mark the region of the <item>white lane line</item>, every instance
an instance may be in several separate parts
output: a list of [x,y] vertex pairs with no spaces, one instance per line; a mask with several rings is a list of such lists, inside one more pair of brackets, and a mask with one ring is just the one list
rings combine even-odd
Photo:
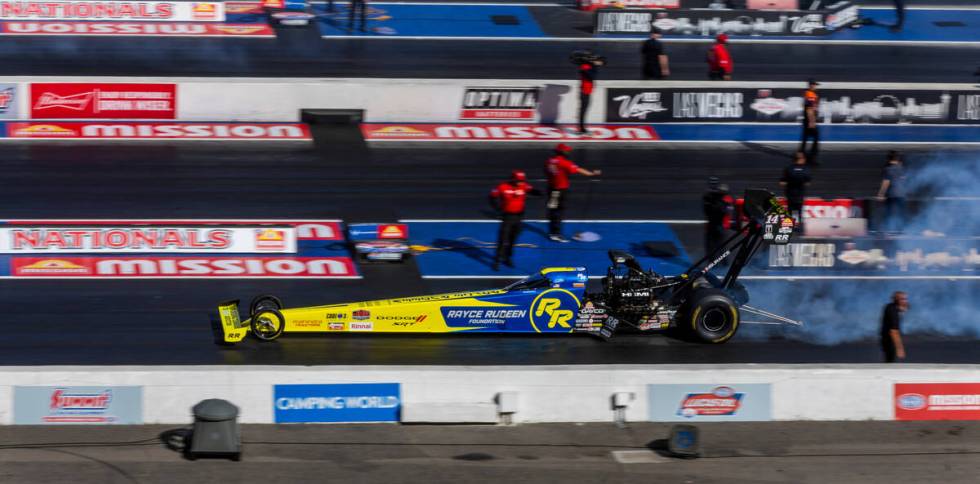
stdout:
[[[563,222],[576,223],[616,223],[639,224],[655,223],[662,224],[705,224],[706,220],[681,219],[677,220],[663,219],[639,220],[623,220],[601,219],[567,219]],[[501,221],[494,219],[401,219],[397,222],[404,223],[498,223]],[[534,222],[545,223],[549,220],[541,219],[527,219],[523,222]]]
[[[321,35],[325,39],[365,39],[431,40],[476,41],[563,42],[624,42],[639,43],[645,38],[583,37],[500,37],[478,36],[402,36],[394,35],[390,36],[358,35]],[[910,46],[918,46],[975,47],[980,45],[980,41],[917,41],[895,40],[846,40],[814,39],[729,39],[730,44],[808,44],[859,45],[882,46],[887,45]],[[694,39],[678,38],[665,38],[661,40],[666,43],[713,43],[713,38],[698,38]]]

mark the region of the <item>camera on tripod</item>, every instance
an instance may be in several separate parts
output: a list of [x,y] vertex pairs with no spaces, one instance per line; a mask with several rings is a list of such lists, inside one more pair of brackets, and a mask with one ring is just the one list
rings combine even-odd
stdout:
[[600,63],[605,64],[607,59],[603,56],[595,53],[590,50],[576,50],[571,53],[569,58],[571,63],[578,65],[587,63],[594,64]]

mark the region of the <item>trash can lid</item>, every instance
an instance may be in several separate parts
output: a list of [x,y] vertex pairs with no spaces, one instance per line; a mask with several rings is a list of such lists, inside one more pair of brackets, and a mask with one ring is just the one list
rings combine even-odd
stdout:
[[208,399],[202,401],[195,405],[192,409],[193,414],[196,419],[211,421],[222,421],[235,419],[238,415],[239,411],[238,407],[225,400],[219,399]]

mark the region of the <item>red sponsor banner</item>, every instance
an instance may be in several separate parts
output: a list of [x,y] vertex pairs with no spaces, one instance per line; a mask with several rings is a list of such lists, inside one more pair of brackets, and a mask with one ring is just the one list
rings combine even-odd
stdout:
[[101,278],[349,278],[358,276],[350,257],[156,257],[10,257],[11,276],[25,278],[73,278],[78,277]]
[[[864,200],[852,199],[821,199],[809,198],[804,200],[803,215],[805,219],[812,218],[832,218],[836,219],[857,218],[864,218],[865,214],[864,210],[865,204]],[[735,201],[740,213],[745,200],[740,198]],[[777,198],[782,206],[786,207],[787,203],[786,198]]]
[[894,407],[896,420],[980,420],[980,383],[895,383],[894,388]]
[[505,119],[534,119],[536,110],[510,109],[463,109],[461,113],[461,119],[470,120]]
[[160,227],[165,226],[199,227],[218,226],[260,226],[265,225],[295,227],[297,240],[321,241],[341,241],[345,240],[340,222],[335,220],[240,220],[236,219],[220,220],[185,220],[177,219],[171,220],[163,219],[77,220],[79,219],[63,220],[54,219],[40,220],[16,219],[0,221],[0,226],[5,227],[32,226],[77,226],[100,227],[137,226]]
[[0,35],[43,36],[104,36],[193,37],[258,37],[271,38],[275,37],[275,31],[271,26],[264,24],[220,24],[186,23],[86,22],[33,21],[26,22],[9,21],[0,23]]
[[580,9],[590,11],[602,8],[621,8],[640,9],[644,8],[657,9],[676,9],[681,7],[680,0],[580,0],[578,3]]
[[224,5],[226,14],[264,14],[263,4],[260,0],[255,2],[225,2]]
[[170,252],[210,253],[217,252],[240,253],[295,253],[297,249],[295,227],[244,226],[228,227],[129,226],[71,227],[36,226],[2,226],[0,230],[0,253],[47,254],[58,252],[79,253],[98,253],[141,252],[145,253]]
[[180,21],[207,21],[220,22],[225,20],[224,7],[223,2],[185,2],[136,0],[128,1],[105,0],[101,1],[56,0],[33,1],[29,0],[0,0],[0,20],[54,20],[153,21],[159,22]]
[[636,142],[653,141],[661,139],[651,126],[624,125],[588,126],[588,135],[579,134],[575,126],[561,126],[488,124],[361,124],[363,137],[370,141],[577,141],[601,141]]
[[31,119],[67,119],[71,118],[90,119],[104,118],[109,119],[174,119],[176,115],[176,84],[48,83],[47,83],[31,83]]
[[309,129],[306,125],[297,123],[184,123],[122,122],[7,122],[8,137],[22,139],[96,139],[147,140],[154,139],[187,140],[312,140]]

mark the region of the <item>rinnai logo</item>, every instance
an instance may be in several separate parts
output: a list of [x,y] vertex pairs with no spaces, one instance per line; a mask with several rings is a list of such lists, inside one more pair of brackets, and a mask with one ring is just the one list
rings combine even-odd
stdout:
[[523,119],[530,120],[535,118],[539,100],[539,91],[538,87],[526,88],[488,88],[472,87],[465,90],[460,118],[465,120],[476,119]]
[[39,271],[37,264],[40,259],[13,257],[11,261],[12,275],[16,277],[76,277],[80,276],[110,278],[166,278],[170,277],[199,278],[235,278],[250,277],[254,278],[327,277],[350,277],[356,275],[352,260],[347,257],[305,257],[283,258],[259,257],[125,257],[119,258],[97,257],[75,257],[60,259],[64,263],[88,268],[88,272],[53,272]]
[[52,410],[62,411],[85,410],[99,410],[103,411],[109,408],[109,405],[112,399],[112,393],[110,389],[97,394],[68,393],[61,389],[52,392],[49,408]]
[[352,321],[349,325],[349,331],[373,331],[373,322],[367,321],[362,321],[360,322],[356,321]]
[[61,108],[78,111],[83,111],[87,109],[96,95],[96,91],[91,91],[68,96],[61,96],[49,92],[45,92],[39,96],[33,108],[36,111],[55,108]]

